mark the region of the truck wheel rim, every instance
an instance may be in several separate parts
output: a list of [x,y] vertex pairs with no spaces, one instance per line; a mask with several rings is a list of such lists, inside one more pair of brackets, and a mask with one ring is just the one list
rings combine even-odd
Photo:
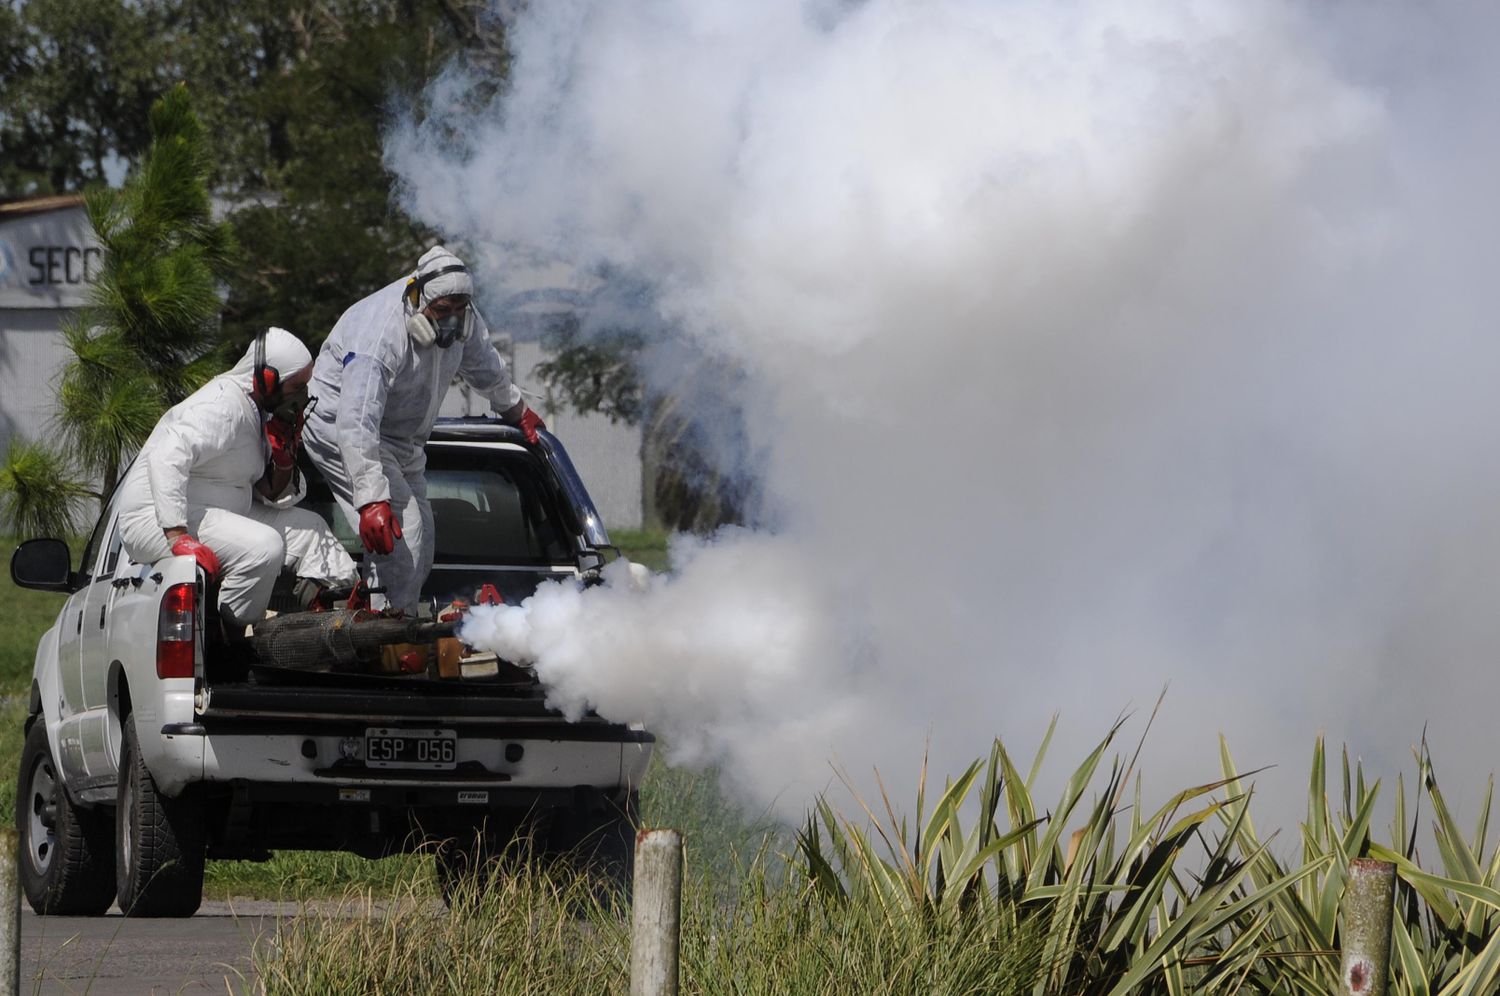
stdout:
[[[38,757],[33,767],[30,780],[30,803],[28,807],[28,851],[32,865],[38,875],[45,875],[48,871],[57,841],[55,830],[57,799],[57,784],[49,762],[45,757]],[[45,817],[50,814],[54,826],[48,827]]]

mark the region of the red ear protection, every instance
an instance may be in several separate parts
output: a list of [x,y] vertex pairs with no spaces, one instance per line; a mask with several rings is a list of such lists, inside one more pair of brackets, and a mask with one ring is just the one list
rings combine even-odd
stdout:
[[254,366],[252,376],[252,396],[259,400],[266,400],[272,397],[279,388],[281,379],[278,370],[266,363],[266,336],[264,332],[257,337],[255,343]]

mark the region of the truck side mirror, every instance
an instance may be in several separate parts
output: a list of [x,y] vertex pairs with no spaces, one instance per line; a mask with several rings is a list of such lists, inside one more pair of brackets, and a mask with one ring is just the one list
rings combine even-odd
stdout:
[[577,554],[576,561],[579,572],[584,575],[597,574],[606,563],[602,553],[594,549],[584,549]]
[[67,593],[75,590],[71,568],[71,553],[66,543],[59,539],[45,538],[25,541],[14,551],[10,564],[11,579],[18,587]]

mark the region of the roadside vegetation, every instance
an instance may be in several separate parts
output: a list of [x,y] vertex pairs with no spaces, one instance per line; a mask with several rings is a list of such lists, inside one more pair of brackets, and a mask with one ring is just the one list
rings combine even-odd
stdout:
[[[1153,812],[1143,811],[1131,764],[1111,755],[1115,729],[1084,759],[1056,797],[1036,798],[1035,776],[1046,748],[1023,769],[1001,743],[940,791],[917,785],[915,809],[897,811],[883,801],[850,817],[820,803],[785,852],[765,847],[727,872],[705,875],[690,833],[682,926],[682,990],[686,993],[1028,993],[1037,996],[1103,996],[1255,993],[1318,996],[1339,990],[1339,908],[1351,858],[1373,855],[1399,866],[1392,994],[1492,994],[1500,983],[1500,855],[1489,838],[1490,792],[1471,835],[1455,824],[1427,757],[1419,758],[1418,791],[1409,795],[1399,779],[1389,798],[1395,817],[1388,836],[1371,828],[1380,788],[1344,759],[1331,797],[1324,745],[1315,744],[1300,849],[1290,862],[1275,856],[1250,820],[1250,786],[1223,748],[1223,780],[1182,790]],[[274,945],[259,951],[257,969],[268,993],[442,991],[455,993],[624,991],[628,980],[629,926],[624,910],[601,905],[576,879],[524,863],[510,874],[468,885],[474,892],[446,912],[412,878],[394,900],[352,891],[338,911],[312,910],[282,925]],[[1410,827],[1430,819],[1437,864],[1423,868]]]
[[[515,874],[496,880],[448,913],[413,895],[394,905],[353,896],[338,912],[305,915],[282,925],[273,945],[261,949],[256,967],[267,996],[316,992],[363,993],[441,992],[454,994],[535,993],[564,994],[624,993],[629,989],[629,922],[623,911],[606,908],[593,899],[587,883],[522,864]],[[685,994],[858,994],[965,993],[1006,996],[1028,993],[1039,979],[1044,939],[1034,923],[961,924],[917,917],[888,919],[870,904],[824,904],[793,884],[771,884],[766,863],[756,862],[741,873],[742,900],[729,906],[703,878],[689,877],[682,914],[681,987]]]

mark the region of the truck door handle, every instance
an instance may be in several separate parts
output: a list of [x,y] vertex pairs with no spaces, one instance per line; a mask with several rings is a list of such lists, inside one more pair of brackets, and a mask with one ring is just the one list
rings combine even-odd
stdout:
[[98,627],[103,630],[105,623],[106,610],[107,606],[100,606],[99,621]]
[[80,609],[76,621],[75,632],[81,635],[81,629],[83,613],[83,609]]

